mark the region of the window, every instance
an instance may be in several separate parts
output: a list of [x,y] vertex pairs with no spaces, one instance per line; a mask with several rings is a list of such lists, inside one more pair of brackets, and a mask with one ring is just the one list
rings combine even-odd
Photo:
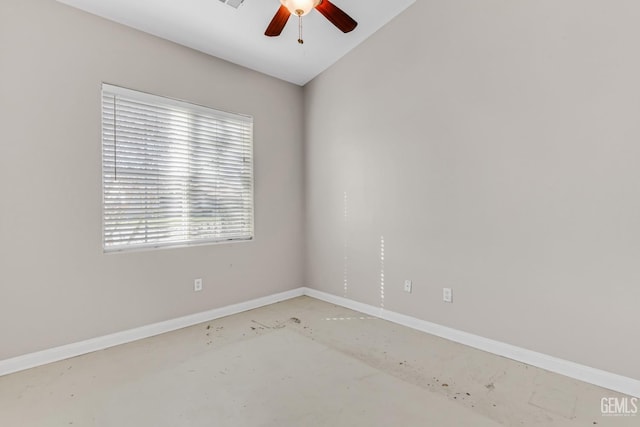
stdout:
[[104,84],[102,90],[103,227],[103,249],[107,252],[143,248],[199,244],[209,242],[248,240],[253,239],[253,164],[252,155],[253,121],[251,117],[223,112],[200,106]]

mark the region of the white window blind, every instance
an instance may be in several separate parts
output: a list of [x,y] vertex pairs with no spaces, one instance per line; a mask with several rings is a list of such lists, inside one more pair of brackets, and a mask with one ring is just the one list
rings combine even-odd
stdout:
[[241,240],[253,239],[253,166],[252,155],[253,121],[251,117],[223,112],[170,99],[103,84],[102,89],[103,225],[103,243],[105,251]]

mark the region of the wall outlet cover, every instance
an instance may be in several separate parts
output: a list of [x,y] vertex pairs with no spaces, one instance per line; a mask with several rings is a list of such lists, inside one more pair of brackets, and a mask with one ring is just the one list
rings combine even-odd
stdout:
[[410,280],[405,280],[404,285],[404,291],[408,293],[411,293],[412,291],[412,281]]
[[443,301],[448,303],[452,303],[452,289],[450,288],[443,288]]

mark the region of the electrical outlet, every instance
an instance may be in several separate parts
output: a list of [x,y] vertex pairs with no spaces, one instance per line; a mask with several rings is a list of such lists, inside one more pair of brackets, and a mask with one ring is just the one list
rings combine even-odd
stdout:
[[404,283],[404,291],[408,293],[411,293],[412,291],[412,281],[410,280],[405,280]]
[[203,280],[201,279],[195,279],[194,282],[194,292],[197,292],[202,291],[203,287]]
[[448,303],[452,303],[452,289],[450,288],[443,288],[443,301]]

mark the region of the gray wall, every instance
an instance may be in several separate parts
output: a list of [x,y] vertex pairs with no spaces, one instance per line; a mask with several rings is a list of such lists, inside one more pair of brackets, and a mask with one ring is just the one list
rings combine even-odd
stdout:
[[[0,115],[2,135],[0,151],[0,359],[102,335],[295,288],[303,284],[302,165],[302,89],[81,12],[50,0],[1,0],[0,7]],[[102,81],[131,88],[190,101],[220,109],[254,115],[255,123],[255,185],[256,240],[248,243],[103,255],[101,244],[100,90]],[[204,278],[204,292],[193,293],[193,278]]]
[[[381,305],[380,240],[384,235],[384,308],[598,368],[640,379],[638,330],[640,290],[640,58],[637,54],[640,37],[640,3],[634,1],[565,0],[483,1],[472,0],[420,1],[305,88],[308,248],[306,284],[318,289],[374,305]],[[442,287],[454,288],[454,304],[442,303]],[[414,294],[402,293],[403,279],[414,280]]]

